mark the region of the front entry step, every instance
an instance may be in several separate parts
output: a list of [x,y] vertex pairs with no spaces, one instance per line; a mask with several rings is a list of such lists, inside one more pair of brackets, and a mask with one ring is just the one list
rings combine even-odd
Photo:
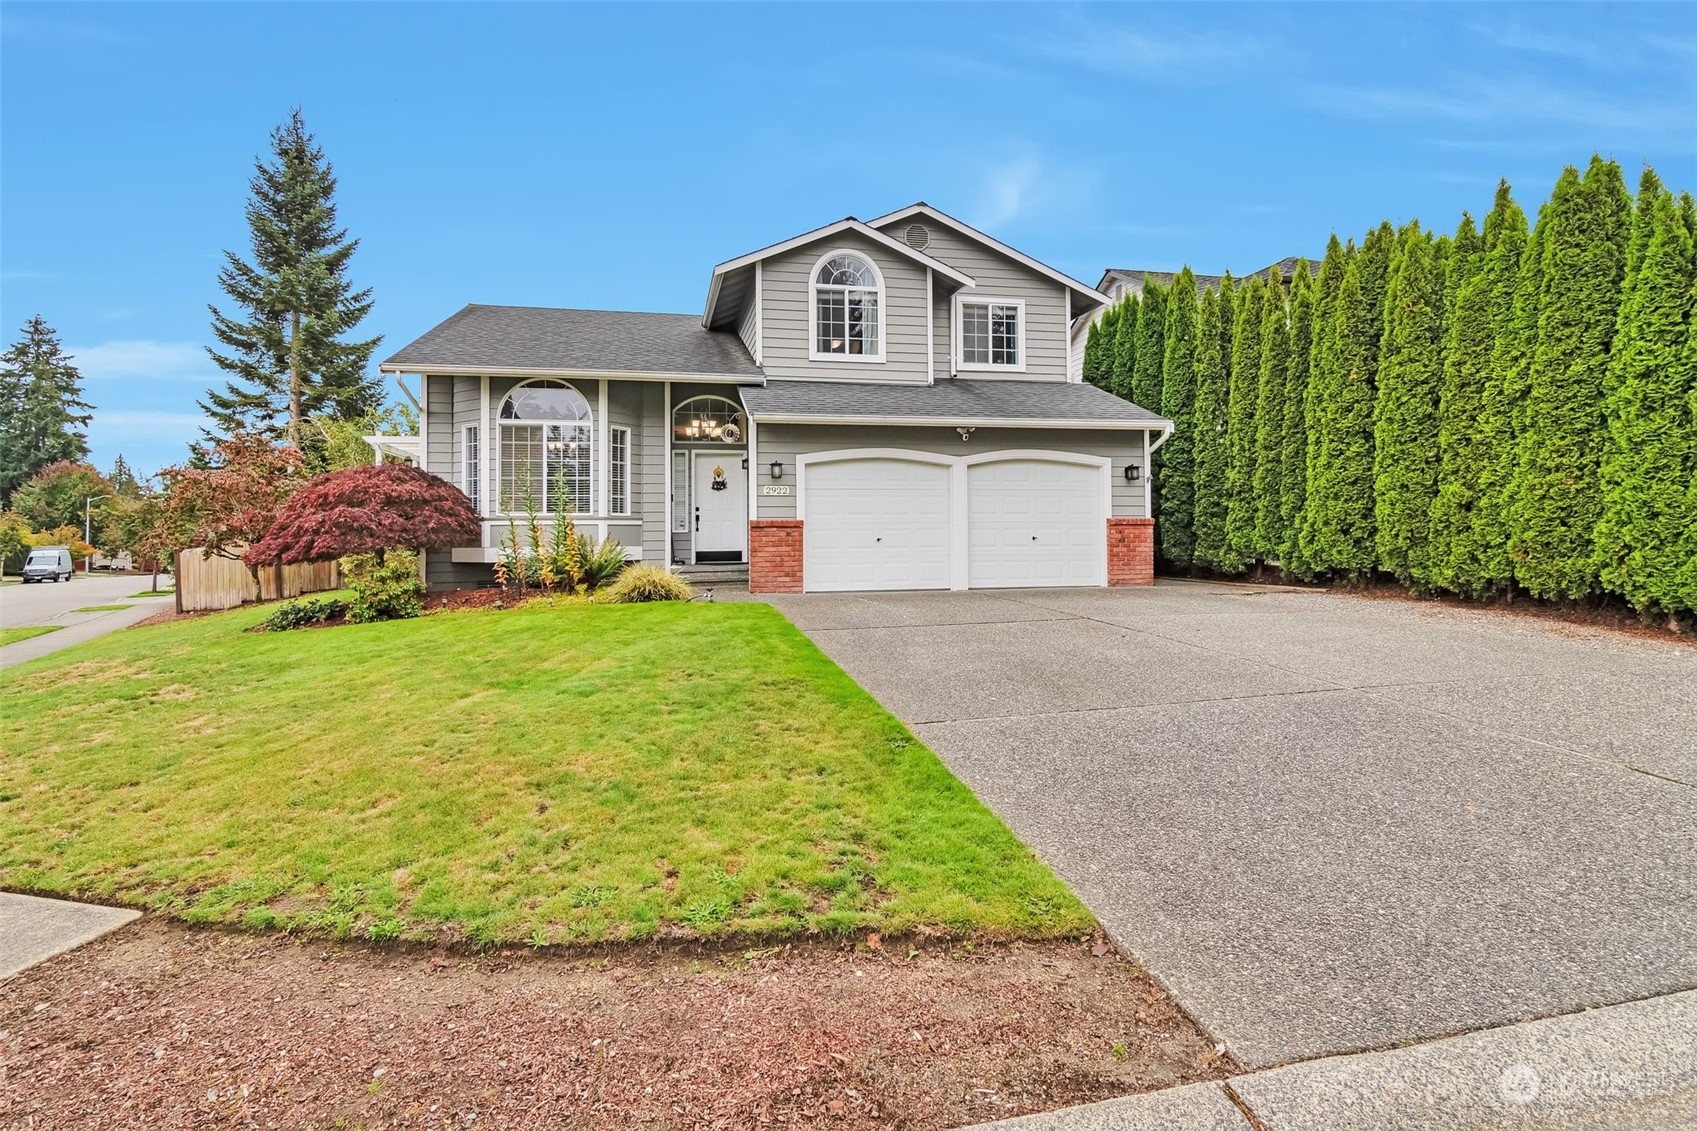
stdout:
[[746,584],[749,579],[749,568],[747,564],[737,563],[701,563],[694,565],[677,567],[677,572],[691,583],[695,585],[738,583]]

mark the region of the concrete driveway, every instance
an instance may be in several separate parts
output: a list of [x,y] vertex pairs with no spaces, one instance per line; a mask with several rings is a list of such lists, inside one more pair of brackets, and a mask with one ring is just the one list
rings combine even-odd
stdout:
[[[9,584],[0,587],[0,627],[53,625],[56,631],[0,648],[0,670],[136,623],[146,617],[173,607],[172,596],[135,599],[133,595],[150,589],[152,575],[77,575],[69,583]],[[77,609],[110,604],[123,605],[124,609],[80,614]],[[170,578],[164,577],[161,584],[170,585]]]
[[1250,1068],[1392,1044],[1693,988],[1697,975],[1697,648],[1481,610],[1294,590],[1176,582],[1143,590],[789,596],[774,603],[937,752],[1087,903],[1118,941],[1167,985],[1194,1017]]

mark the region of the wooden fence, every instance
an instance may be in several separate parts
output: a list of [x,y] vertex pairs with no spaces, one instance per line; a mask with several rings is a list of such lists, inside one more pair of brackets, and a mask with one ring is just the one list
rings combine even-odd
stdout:
[[[215,556],[206,558],[199,547],[178,552],[175,563],[177,612],[228,609],[255,600],[254,577],[240,560]],[[260,568],[259,574],[259,599],[272,600],[338,588],[341,582],[338,562],[323,562]]]

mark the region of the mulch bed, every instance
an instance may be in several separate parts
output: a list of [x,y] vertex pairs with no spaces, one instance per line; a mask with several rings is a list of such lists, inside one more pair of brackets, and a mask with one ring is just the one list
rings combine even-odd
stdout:
[[528,1128],[543,1126],[943,1128],[1224,1076],[1233,1070],[1148,976],[1104,946],[1076,942],[942,947],[801,945],[752,951],[649,947],[592,955],[504,951],[481,957],[189,929],[150,918],[0,984],[0,1126],[33,1128],[233,1127]]
[[484,588],[441,591],[430,593],[423,604],[425,612],[498,607],[515,607],[527,598],[537,596],[537,591],[531,590],[523,594],[500,588]]

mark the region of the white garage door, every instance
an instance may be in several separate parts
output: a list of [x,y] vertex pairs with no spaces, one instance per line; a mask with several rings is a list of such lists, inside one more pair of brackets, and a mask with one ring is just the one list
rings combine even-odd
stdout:
[[973,588],[1020,587],[1098,586],[1106,583],[1106,514],[1101,471],[1098,467],[1030,459],[978,463],[968,467],[968,585]]
[[808,591],[840,591],[912,589],[946,589],[950,587],[950,469],[944,465],[889,458],[864,458],[810,464],[803,472],[805,497],[804,586]]

